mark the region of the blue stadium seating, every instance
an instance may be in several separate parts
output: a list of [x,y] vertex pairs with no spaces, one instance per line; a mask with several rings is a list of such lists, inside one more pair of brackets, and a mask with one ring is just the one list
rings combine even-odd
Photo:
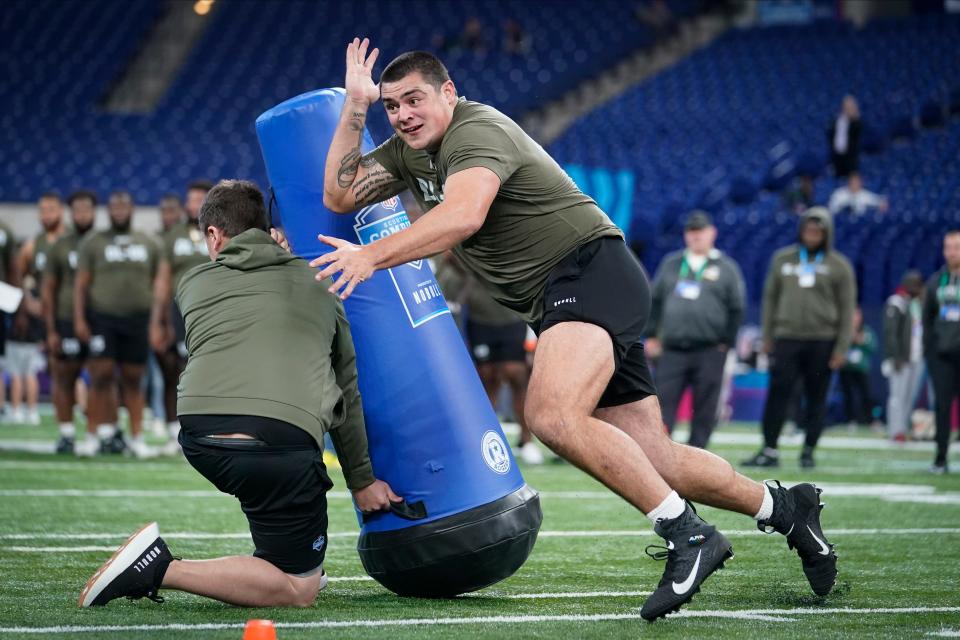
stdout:
[[[866,128],[864,146],[875,155],[862,156],[861,167],[869,189],[889,195],[892,209],[885,215],[872,214],[860,219],[838,216],[838,248],[851,256],[857,267],[863,302],[874,305],[882,301],[908,266],[930,271],[938,261],[940,235],[945,224],[960,225],[960,122],[944,120],[960,84],[960,16],[925,16],[874,21],[861,31],[834,21],[736,31],[581,119],[549,148],[562,163],[635,171],[633,235],[646,244],[644,262],[652,269],[664,254],[681,246],[682,218],[695,206],[716,214],[721,245],[740,262],[748,276],[751,299],[758,300],[771,252],[796,238],[796,218],[783,210],[780,196],[761,188],[780,189],[801,171],[819,176],[816,201],[825,203],[838,183],[828,173],[826,130],[844,94],[853,93],[859,98]],[[936,129],[918,129],[919,122]]]
[[[350,2],[219,0],[209,27],[161,104],[149,115],[107,115],[98,105],[162,11],[164,0],[83,0],[6,0],[3,13],[4,32],[12,37],[0,39],[0,54],[9,73],[0,77],[3,94],[14,99],[0,101],[0,132],[9,143],[0,148],[0,201],[30,201],[52,186],[64,190],[86,185],[104,194],[115,187],[129,188],[140,202],[157,202],[165,192],[180,191],[191,177],[245,177],[266,184],[253,127],[255,117],[278,102],[308,90],[343,83],[343,47],[356,35],[368,35],[383,52],[380,66],[402,50],[430,48],[435,35],[455,40],[469,16],[479,16],[489,48],[485,54],[455,48],[442,53],[462,94],[490,103],[516,116],[619,61],[622,56],[651,42],[652,35],[632,14],[636,4],[617,0],[549,3],[498,0],[385,2],[370,0]],[[528,55],[509,55],[502,50],[501,25],[509,17],[517,21],[531,38]],[[671,0],[674,12],[684,15],[696,10],[699,0]],[[381,109],[372,125],[381,138],[389,131]]]

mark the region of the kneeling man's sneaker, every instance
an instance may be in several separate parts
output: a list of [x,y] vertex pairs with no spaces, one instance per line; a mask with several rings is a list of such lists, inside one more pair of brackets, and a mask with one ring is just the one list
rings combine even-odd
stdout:
[[115,599],[122,597],[133,599],[146,597],[156,602],[162,602],[163,598],[158,595],[159,588],[168,567],[173,558],[165,542],[159,535],[158,524],[154,522],[147,525],[132,535],[96,573],[87,582],[80,596],[78,603],[80,607],[102,606]]
[[828,542],[821,528],[820,513],[823,507],[819,498],[822,490],[809,483],[799,484],[789,489],[783,488],[777,480],[766,484],[773,497],[773,512],[770,519],[758,522],[758,528],[769,533],[772,529],[786,536],[789,548],[795,549],[802,562],[803,571],[814,593],[819,596],[824,596],[830,593],[835,583],[837,575],[837,559],[833,545]]
[[[688,502],[685,512],[677,518],[660,521],[655,527],[656,533],[668,541],[666,547],[652,545],[647,547],[646,553],[656,560],[666,559],[667,565],[660,583],[642,607],[641,616],[651,622],[678,609],[691,600],[700,589],[701,583],[716,570],[723,567],[726,560],[735,557],[730,542],[711,525],[702,520]],[[650,548],[662,550],[651,554]]]

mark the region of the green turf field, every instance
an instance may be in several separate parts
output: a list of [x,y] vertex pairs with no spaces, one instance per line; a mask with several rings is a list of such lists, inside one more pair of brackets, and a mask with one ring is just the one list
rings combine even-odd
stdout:
[[[156,519],[173,552],[192,559],[252,551],[243,516],[232,498],[218,494],[181,459],[138,461],[121,457],[90,459],[0,451],[0,638],[47,636],[61,638],[240,638],[247,618],[268,618],[277,622],[279,639],[326,637],[610,638],[647,636],[665,638],[925,637],[932,635],[960,635],[960,476],[930,476],[926,471],[932,457],[928,450],[893,449],[863,430],[854,441],[845,431],[826,437],[815,472],[802,475],[796,465],[797,447],[785,447],[785,466],[775,475],[785,482],[809,478],[825,486],[823,523],[840,556],[838,587],[822,600],[809,591],[798,561],[781,537],[761,535],[751,519],[702,507],[700,512],[730,537],[737,555],[680,614],[650,625],[638,617],[645,594],[657,584],[664,565],[645,556],[644,546],[657,542],[647,521],[577,470],[559,463],[523,469],[527,482],[542,493],[544,520],[540,538],[527,564],[511,579],[466,598],[433,601],[397,598],[364,576],[355,548],[357,525],[339,473],[330,501],[330,546],[325,567],[333,580],[310,610],[244,610],[166,590],[166,603],[115,601],[103,609],[79,610],[75,602],[86,579],[131,531]],[[725,444],[716,444],[715,451],[736,462],[754,451],[748,426],[724,429]],[[53,440],[56,430],[47,423],[39,428],[0,426],[0,440]]]

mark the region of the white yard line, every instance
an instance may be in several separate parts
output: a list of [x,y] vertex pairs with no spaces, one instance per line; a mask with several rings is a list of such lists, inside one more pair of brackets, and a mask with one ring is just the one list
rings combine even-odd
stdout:
[[[937,494],[934,486],[924,484],[816,483],[824,492],[824,498],[873,497],[894,501],[912,501],[933,504],[957,504],[960,499],[960,493],[949,492]],[[143,498],[232,498],[227,495],[212,489],[182,490],[172,489],[66,489],[21,488],[17,489],[0,489],[0,497]],[[599,490],[543,491],[540,496],[549,500],[559,499],[592,500],[620,500],[618,496],[609,491]],[[326,498],[342,500],[351,499],[351,493],[344,491],[330,491]]]
[[[892,528],[888,529],[833,529],[828,532],[830,536],[906,536],[939,535],[960,535],[960,528]],[[36,533],[0,533],[0,541],[63,540],[115,540],[120,541],[129,537],[129,532],[119,533],[59,533],[40,532]],[[571,530],[569,531],[540,531],[538,538],[656,538],[655,534],[648,530]],[[30,546],[13,545],[0,548],[0,552],[17,553],[54,552],[63,553],[107,550],[114,551],[115,547],[87,546]],[[250,540],[250,533],[245,533],[170,532],[161,534],[165,539],[200,540]],[[763,536],[767,534],[755,529],[723,531],[726,536],[741,537]],[[358,536],[358,532],[332,532],[327,534],[327,538],[345,538],[354,539]]]
[[[364,628],[502,624],[560,622],[594,622],[640,620],[639,613],[607,613],[587,615],[529,615],[399,619],[328,620],[302,622],[276,623],[277,629]],[[960,613],[960,607],[911,607],[907,608],[834,608],[812,609],[761,609],[733,611],[715,610],[684,610],[667,618],[717,618],[747,620],[758,620],[782,622],[790,620],[792,616],[817,615],[859,615]],[[88,633],[150,631],[187,631],[244,629],[244,623],[185,623],[181,624],[139,625],[71,625],[44,627],[0,627],[0,633],[19,634]]]

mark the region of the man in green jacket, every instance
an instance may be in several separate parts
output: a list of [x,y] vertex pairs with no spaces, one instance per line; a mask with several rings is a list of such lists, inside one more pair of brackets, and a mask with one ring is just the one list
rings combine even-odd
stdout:
[[[363,513],[385,509],[400,499],[386,483],[375,479],[369,458],[350,330],[341,303],[316,284],[308,264],[275,244],[267,230],[267,215],[259,188],[247,181],[221,181],[208,195],[198,219],[211,260],[188,271],[179,282],[176,299],[185,319],[188,361],[178,389],[178,412],[182,427],[179,438],[187,461],[222,491],[237,496],[247,517],[256,549],[253,556],[235,556],[197,562],[173,559],[154,522],[137,532],[88,582],[81,595],[79,606],[99,606],[119,597],[162,599],[156,594],[161,587],[181,590],[241,606],[310,606],[327,581],[322,567],[327,544],[326,492],[332,486],[322,461],[322,437],[329,432],[337,449],[349,489]],[[296,346],[296,357],[289,357],[291,345]]]
[[771,356],[770,383],[762,421],[765,447],[745,462],[744,466],[779,467],[778,441],[796,379],[802,379],[806,403],[801,421],[805,431],[805,441],[800,460],[801,467],[814,467],[813,452],[822,431],[826,417],[826,398],[832,373],[843,365],[850,345],[857,294],[854,272],[848,259],[833,248],[833,224],[831,215],[824,207],[813,207],[801,217],[798,243],[782,248],[772,258],[765,285],[762,308],[762,325],[764,349]]

